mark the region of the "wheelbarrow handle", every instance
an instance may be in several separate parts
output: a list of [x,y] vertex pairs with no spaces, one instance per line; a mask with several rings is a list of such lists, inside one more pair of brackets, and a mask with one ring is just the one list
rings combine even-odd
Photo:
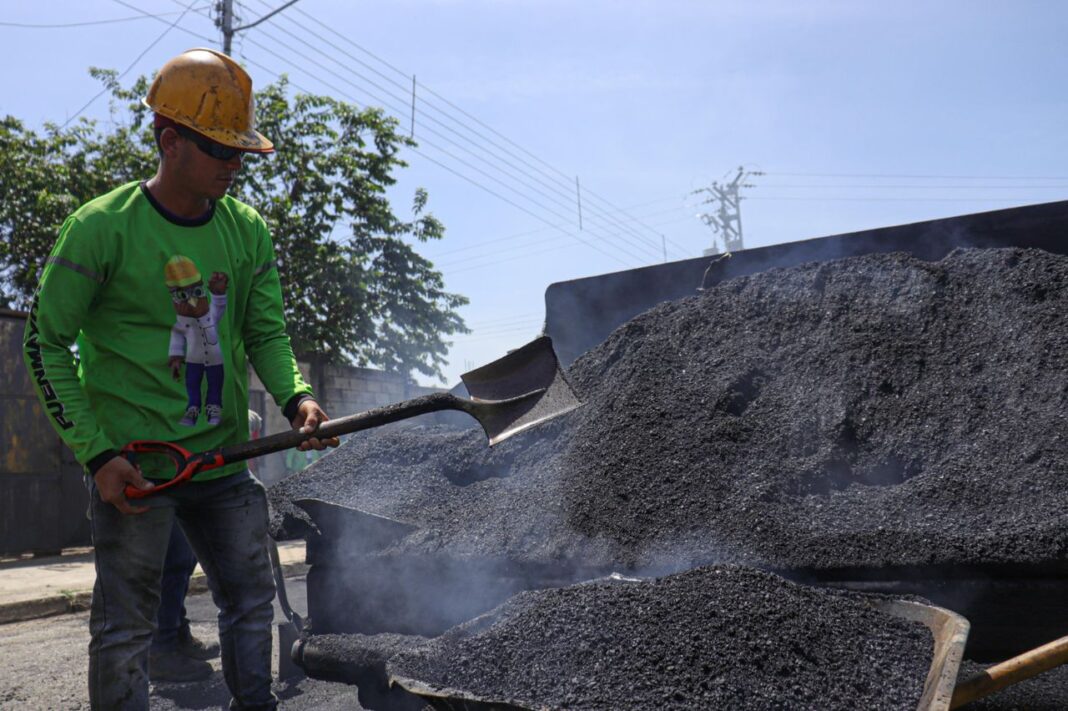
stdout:
[[993,666],[977,674],[956,686],[951,700],[950,709],[957,709],[971,702],[988,696],[1008,686],[1027,679],[1064,664],[1068,661],[1068,636],[1065,636]]

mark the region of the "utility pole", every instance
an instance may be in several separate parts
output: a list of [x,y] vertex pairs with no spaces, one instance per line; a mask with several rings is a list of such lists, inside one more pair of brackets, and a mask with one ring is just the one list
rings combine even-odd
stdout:
[[232,39],[235,32],[233,28],[233,0],[220,0],[216,8],[220,15],[216,22],[223,34],[223,53],[227,55],[232,55]]
[[232,38],[237,32],[249,29],[261,23],[295,3],[299,0],[290,0],[257,20],[245,25],[234,27],[233,0],[220,0],[215,4],[215,9],[218,14],[216,21],[216,25],[221,31],[223,35],[223,52],[227,55],[232,55]]
[[[740,205],[741,197],[739,193],[740,189],[754,186],[744,181],[751,176],[761,176],[764,172],[746,171],[743,167],[739,167],[733,179],[728,183],[713,182],[711,186],[694,191],[694,194],[703,193],[708,195],[703,204],[713,204],[713,211],[698,215],[723,240],[723,252],[728,253],[744,250]],[[711,256],[721,253],[717,241],[714,237],[712,247],[705,250],[704,255]]]

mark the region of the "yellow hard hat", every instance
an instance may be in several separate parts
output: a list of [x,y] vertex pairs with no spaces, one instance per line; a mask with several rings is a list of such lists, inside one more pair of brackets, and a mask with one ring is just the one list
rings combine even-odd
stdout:
[[179,288],[187,286],[203,280],[196,265],[192,260],[182,255],[174,255],[168,261],[164,267],[166,284],[169,288]]
[[194,130],[220,144],[249,152],[268,153],[274,150],[272,142],[254,129],[254,101],[251,76],[228,55],[209,49],[197,48],[188,50],[167,62],[156,76],[143,103],[156,113]]

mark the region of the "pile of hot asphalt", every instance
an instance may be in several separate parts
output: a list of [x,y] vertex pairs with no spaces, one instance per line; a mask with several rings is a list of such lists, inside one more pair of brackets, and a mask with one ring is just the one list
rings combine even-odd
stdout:
[[585,406],[490,448],[481,431],[415,427],[361,433],[304,472],[271,487],[272,531],[279,538],[302,536],[304,516],[291,502],[304,497],[320,498],[414,524],[419,530],[394,543],[389,552],[666,572],[714,561],[787,568],[1060,561],[1068,554],[1068,289],[1068,258],[1036,250],[958,250],[936,263],[900,254],[873,255],[779,269],[728,281],[691,298],[665,303],[633,319],[573,364],[566,374]]
[[509,702],[525,708],[582,709],[766,709],[770,708],[851,709],[916,709],[932,659],[933,639],[927,627],[873,609],[867,596],[802,586],[754,569],[734,566],[709,566],[655,580],[639,582],[596,582],[519,594],[493,611],[451,631],[416,650],[395,655],[387,664],[388,674],[401,680],[413,680],[449,697],[458,690],[490,702]]

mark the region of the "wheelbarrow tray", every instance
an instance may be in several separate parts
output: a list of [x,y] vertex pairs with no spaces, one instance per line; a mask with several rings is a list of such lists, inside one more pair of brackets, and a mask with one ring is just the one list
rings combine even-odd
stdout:
[[[931,664],[917,711],[949,711],[953,693],[970,626],[967,619],[947,609],[912,601],[889,599],[870,601],[873,607],[889,615],[926,625],[932,634],[934,647]],[[390,673],[389,683],[419,697],[437,711],[551,711],[547,706],[533,706],[507,699],[488,699],[463,690],[432,686],[418,680]]]
[[970,627],[969,621],[961,615],[944,608],[912,601],[891,599],[871,601],[873,606],[890,615],[926,625],[932,633],[934,644],[932,660],[917,711],[949,711],[954,690]]

